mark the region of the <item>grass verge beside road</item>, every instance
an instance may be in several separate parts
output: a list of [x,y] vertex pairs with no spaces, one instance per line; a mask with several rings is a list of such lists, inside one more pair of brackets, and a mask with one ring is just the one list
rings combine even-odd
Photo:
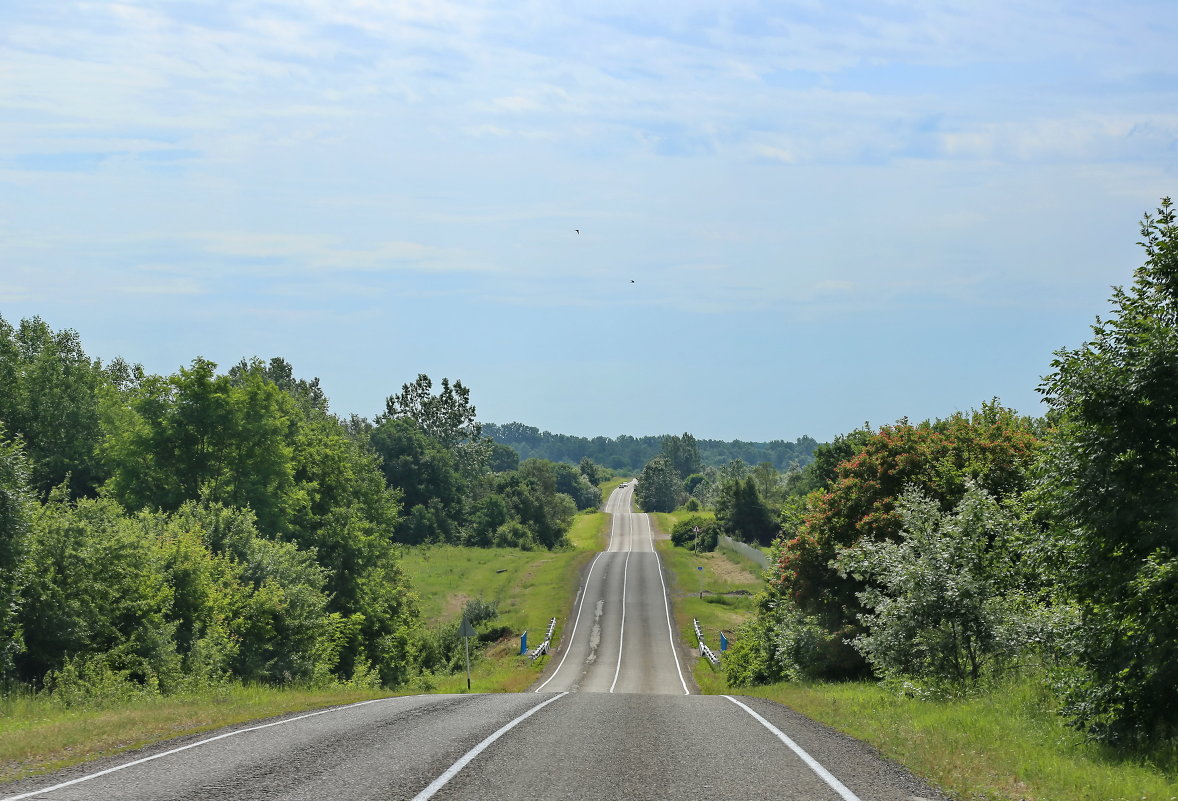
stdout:
[[[671,545],[667,535],[678,519],[701,514],[678,511],[670,513],[655,513],[651,515],[657,548],[671,577],[672,606],[681,641],[691,647],[696,644],[693,621],[698,618],[707,646],[719,652],[719,631],[730,632],[752,616],[755,610],[754,597],[763,587],[760,567],[732,552],[726,551],[700,553]],[[724,674],[701,657],[692,661],[691,666],[694,678],[704,693],[726,692]]]
[[[341,687],[315,690],[232,685],[198,694],[146,698],[68,708],[48,697],[16,693],[0,700],[0,782],[6,782],[138,748],[156,742],[269,717],[419,691],[466,692],[465,673],[431,679],[397,693],[384,690]],[[500,622],[513,633],[488,648],[486,656],[471,667],[473,692],[507,692],[523,690],[537,678],[544,659],[531,663],[518,656],[520,632],[528,628],[531,646],[538,644],[552,616],[558,617],[558,633],[573,603],[579,571],[606,542],[608,516],[601,512],[577,515],[569,535],[571,549],[557,552],[439,546],[406,550],[401,562],[419,598],[426,625],[455,621],[467,599],[476,597],[499,602]]]
[[[401,562],[420,601],[423,618],[427,625],[457,622],[467,601],[474,598],[497,602],[499,615],[494,624],[511,632],[488,647],[484,655],[472,665],[471,692],[515,692],[523,690],[539,676],[545,656],[532,663],[519,655],[519,635],[526,629],[529,633],[529,648],[540,644],[552,616],[558,618],[554,638],[558,638],[569,616],[578,586],[578,577],[582,569],[605,544],[608,534],[609,516],[601,512],[588,512],[577,515],[567,536],[572,548],[562,551],[526,551],[504,548],[477,548],[447,545],[407,548]],[[466,692],[466,677],[464,672],[452,675],[429,677],[420,685],[423,690],[442,692]]]
[[1024,680],[975,697],[946,701],[924,701],[904,697],[872,683],[819,684],[811,685],[783,684],[722,691],[768,698],[877,747],[885,755],[941,787],[955,798],[984,801],[1172,801],[1178,797],[1177,755],[1168,755],[1169,772],[1141,760],[1126,759],[1086,741],[1055,714],[1042,681]]
[[281,689],[258,686],[232,685],[197,695],[154,697],[102,707],[89,706],[66,708],[47,697],[17,694],[0,700],[0,782],[6,782],[134,749],[154,742],[243,723],[247,721],[394,695],[388,691],[342,687],[322,690]]
[[[1128,759],[1086,741],[1053,711],[1053,700],[1040,679],[1012,683],[975,697],[940,701],[908,699],[875,683],[793,684],[729,688],[723,673],[701,658],[693,661],[693,673],[703,693],[749,695],[771,699],[878,748],[884,754],[957,798],[972,801],[1178,801],[1178,747],[1154,760]],[[685,643],[694,644],[692,617],[700,619],[709,647],[717,648],[715,629],[730,630],[753,614],[752,597],[712,596],[709,592],[725,592],[739,586],[757,594],[764,586],[757,566],[733,553],[696,554],[655,536],[657,545],[673,578],[676,622]],[[658,529],[667,532],[687,512],[651,515]],[[705,598],[698,598],[701,579]]]

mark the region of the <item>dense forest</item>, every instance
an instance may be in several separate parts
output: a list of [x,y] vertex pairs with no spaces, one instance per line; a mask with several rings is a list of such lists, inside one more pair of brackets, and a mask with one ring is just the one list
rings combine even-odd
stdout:
[[682,520],[671,534],[677,546],[712,550],[720,533],[772,547],[767,587],[755,618],[738,632],[725,663],[729,685],[812,680],[876,679],[908,696],[948,698],[1016,680],[1033,681],[1050,695],[1059,712],[1095,740],[1137,751],[1144,746],[1168,754],[1178,736],[1178,444],[1178,224],[1169,198],[1140,227],[1146,262],[1134,272],[1132,286],[1113,289],[1110,314],[1095,321],[1090,341],[1058,351],[1039,387],[1049,411],[1044,418],[1023,417],[994,398],[968,414],[854,430],[816,448],[809,465],[783,473],[734,465],[715,473],[676,460],[676,447],[666,448],[643,468],[635,495],[646,510],[668,510],[683,503],[715,514]]
[[164,377],[117,359],[106,365],[86,354],[75,331],[53,329],[38,317],[12,324],[0,317],[0,685],[74,693],[169,692],[232,680],[311,684],[345,681],[396,686],[417,673],[454,664],[456,632],[424,629],[398,558],[399,544],[438,542],[525,548],[559,548],[576,511],[599,506],[605,471],[588,460],[577,466],[519,457],[481,434],[466,386],[443,379],[438,390],[425,374],[388,397],[385,410],[373,420],[333,416],[318,381],[299,379],[284,359],[244,360],[224,372],[203,358]]
[[[493,440],[511,447],[523,458],[541,458],[546,460],[576,464],[587,458],[616,472],[632,475],[637,474],[645,464],[661,452],[665,436],[626,436],[611,437],[598,436],[592,438],[555,434],[516,422],[505,424],[483,424],[483,433]],[[780,471],[807,465],[819,443],[807,435],[792,442],[777,440],[766,442],[721,441],[700,439],[697,444],[701,465],[719,468],[735,460],[751,465],[767,463]]]

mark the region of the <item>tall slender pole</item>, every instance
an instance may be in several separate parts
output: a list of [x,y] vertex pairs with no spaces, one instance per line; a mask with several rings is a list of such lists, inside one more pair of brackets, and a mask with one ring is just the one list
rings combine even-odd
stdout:
[[467,679],[467,686],[468,692],[471,688],[470,662],[469,653],[469,637],[464,637],[465,645],[465,655]]

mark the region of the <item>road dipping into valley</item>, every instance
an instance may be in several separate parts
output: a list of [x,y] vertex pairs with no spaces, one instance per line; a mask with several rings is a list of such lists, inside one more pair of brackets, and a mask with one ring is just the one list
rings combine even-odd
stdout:
[[49,799],[55,801],[319,801],[328,797],[351,801],[520,800],[587,801],[722,798],[783,801],[918,801],[945,798],[903,769],[879,757],[873,749],[764,698],[693,695],[686,653],[679,645],[672,622],[669,595],[647,515],[630,512],[633,484],[612,494],[605,509],[613,515],[609,548],[592,561],[558,646],[532,693],[424,695],[383,699],[183,738],[1,787],[0,800]]
[[634,482],[613,492],[604,509],[612,516],[609,547],[592,561],[574,608],[575,617],[564,627],[558,651],[550,658],[545,677],[537,683],[534,692],[582,692],[668,694],[687,694],[691,691],[673,626],[670,603],[660,558],[655,550],[649,515],[631,512]]

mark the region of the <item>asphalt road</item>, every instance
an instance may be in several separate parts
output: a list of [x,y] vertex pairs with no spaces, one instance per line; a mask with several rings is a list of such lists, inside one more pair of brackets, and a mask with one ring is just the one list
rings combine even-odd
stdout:
[[631,486],[612,495],[606,509],[614,514],[610,547],[593,561],[575,606],[576,614],[546,672],[531,693],[487,695],[443,695],[391,698],[279,719],[182,739],[42,777],[0,787],[0,801],[28,798],[135,801],[382,799],[684,799],[713,798],[827,801],[908,801],[942,797],[864,745],[771,702],[758,699],[694,694],[683,652],[673,639],[665,582],[646,516],[629,513]]

